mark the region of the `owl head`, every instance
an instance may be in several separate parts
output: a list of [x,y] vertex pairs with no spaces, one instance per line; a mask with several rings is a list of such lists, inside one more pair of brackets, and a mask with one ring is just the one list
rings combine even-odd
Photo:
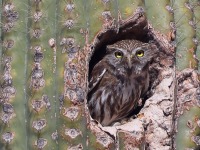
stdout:
[[140,75],[141,71],[148,69],[149,64],[153,57],[154,57],[157,50],[157,48],[154,44],[144,43],[140,41],[134,40],[123,40],[118,42],[117,42],[112,45],[108,45],[106,50],[107,54],[106,54],[105,58],[110,67],[117,71],[118,73],[123,74],[129,74],[133,72]]

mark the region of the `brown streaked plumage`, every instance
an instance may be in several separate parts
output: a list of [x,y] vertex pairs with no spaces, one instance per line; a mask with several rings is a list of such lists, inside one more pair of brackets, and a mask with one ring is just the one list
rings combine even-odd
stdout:
[[112,125],[114,122],[119,121],[124,118],[128,116],[137,107],[139,99],[145,94],[149,86],[149,63],[157,50],[155,45],[141,42],[136,40],[123,40],[107,46],[107,54],[95,65],[89,78],[89,82],[88,105],[91,116],[99,122],[104,126]]

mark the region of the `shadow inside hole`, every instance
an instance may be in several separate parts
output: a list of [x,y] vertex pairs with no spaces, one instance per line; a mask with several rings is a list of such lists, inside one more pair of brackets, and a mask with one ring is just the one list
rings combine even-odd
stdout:
[[95,48],[93,54],[89,63],[89,79],[92,71],[92,70],[97,63],[101,60],[102,60],[105,55],[106,55],[106,45],[100,47],[102,48],[97,50]]

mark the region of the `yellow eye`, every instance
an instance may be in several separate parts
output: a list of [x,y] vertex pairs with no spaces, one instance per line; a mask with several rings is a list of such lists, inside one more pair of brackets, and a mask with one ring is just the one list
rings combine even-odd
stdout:
[[142,50],[138,50],[140,51],[137,51],[136,55],[139,57],[143,57],[144,55],[144,51]]
[[123,53],[119,51],[117,52],[115,52],[115,57],[118,58],[122,58],[123,57]]

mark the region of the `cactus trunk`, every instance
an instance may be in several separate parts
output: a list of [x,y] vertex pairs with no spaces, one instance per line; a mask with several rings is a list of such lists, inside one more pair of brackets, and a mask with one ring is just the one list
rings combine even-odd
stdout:
[[[83,149],[131,149],[136,148],[141,149],[145,148],[154,149],[170,149],[175,148],[179,150],[190,148],[199,149],[199,116],[200,96],[198,75],[200,54],[200,47],[199,43],[200,37],[200,2],[196,0],[181,0],[177,1],[163,0],[94,0],[70,0],[62,1],[24,0],[18,1],[0,0],[0,12],[1,24],[0,33],[1,37],[0,52],[0,106],[0,150],[23,150],[42,149],[46,150]],[[146,100],[134,119],[126,124],[114,127],[104,127],[91,120],[87,107],[88,76],[90,67],[105,53],[105,45],[127,38],[136,39],[146,42],[154,41],[159,48],[159,59],[154,61],[150,73],[154,76],[150,82],[153,93]]]

